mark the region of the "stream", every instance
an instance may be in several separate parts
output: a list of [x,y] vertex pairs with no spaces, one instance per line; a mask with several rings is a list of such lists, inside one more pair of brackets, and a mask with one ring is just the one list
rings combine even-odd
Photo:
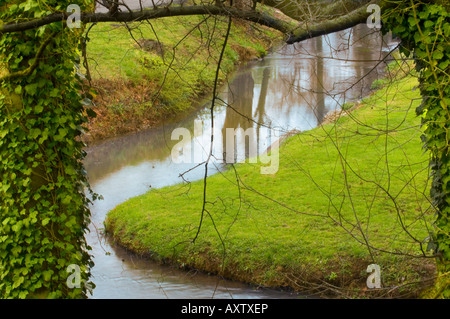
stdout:
[[[300,294],[264,288],[259,288],[194,271],[189,272],[163,265],[141,258],[110,242],[101,236],[101,231],[106,214],[116,206],[153,188],[158,188],[183,182],[180,174],[184,173],[183,178],[192,182],[204,176],[204,165],[198,165],[209,152],[211,128],[210,101],[189,114],[156,128],[107,140],[88,147],[84,163],[92,190],[105,198],[94,203],[91,207],[92,218],[87,241],[93,249],[92,254],[95,265],[92,269],[92,280],[96,286],[91,298],[112,299],[176,298],[181,299],[222,298],[306,298]],[[256,133],[251,136],[258,154],[263,152],[278,138],[290,130],[306,131],[318,126],[328,112],[338,109],[343,103],[360,99],[368,93],[372,82],[382,75],[386,63],[380,61],[398,44],[389,36],[384,37],[362,24],[348,30],[312,39],[293,45],[286,45],[273,51],[263,59],[250,62],[236,72],[233,78],[222,89],[219,102],[214,109],[215,142],[213,148],[214,160],[208,171],[208,176],[221,169],[221,155],[225,144],[225,128],[253,128]],[[243,135],[238,133],[235,137],[234,162],[242,161],[250,154]],[[191,134],[191,139],[172,139],[172,132],[178,128],[183,128],[183,132]]]

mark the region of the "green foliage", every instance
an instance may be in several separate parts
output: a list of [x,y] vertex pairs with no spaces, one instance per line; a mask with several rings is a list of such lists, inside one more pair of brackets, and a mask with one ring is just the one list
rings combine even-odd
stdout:
[[[211,92],[214,84],[216,65],[223,43],[227,23],[218,17],[192,16],[186,17],[169,17],[152,21],[151,25],[139,23],[129,23],[129,29],[119,25],[99,24],[92,28],[89,34],[90,39],[87,49],[88,58],[96,62],[91,64],[91,71],[94,80],[104,79],[142,84],[155,85],[154,94],[149,98],[148,105],[156,107],[163,105],[165,110],[164,116],[189,109],[193,101],[203,97]],[[256,31],[251,24],[242,25],[234,22],[230,35],[229,44],[226,50],[220,74],[220,80],[224,81],[229,74],[236,70],[236,65],[249,59],[265,55],[270,42],[280,37],[280,33],[272,34],[266,30]],[[160,42],[163,49],[159,51],[154,48],[146,48],[146,41]],[[133,103],[132,108],[142,106],[142,100],[137,100]],[[134,99],[127,96],[127,103]]]
[[[439,270],[444,282],[450,271],[450,155],[449,140],[450,118],[449,108],[450,104],[450,14],[444,5],[433,4],[428,1],[400,1],[398,6],[386,13],[385,30],[392,30],[402,41],[401,52],[407,55],[413,54],[420,80],[420,88],[423,99],[422,103],[417,109],[417,114],[421,116],[424,129],[423,141],[425,149],[429,151],[431,156],[430,165],[432,175],[431,196],[433,200],[433,204],[437,211],[437,218],[429,247],[437,253]],[[450,287],[447,279],[447,284],[438,289],[437,296],[450,298]]]
[[[89,221],[88,200],[84,192],[88,185],[82,163],[85,154],[79,138],[87,120],[84,111],[81,83],[76,79],[75,67],[81,30],[68,28],[61,22],[19,33],[2,34],[0,38],[0,250],[0,298],[75,298],[84,297],[91,286],[87,285],[92,264],[88,246],[84,238]],[[0,11],[0,20],[10,23],[48,14],[57,11],[64,11],[69,4],[75,3],[84,8],[91,4],[91,0],[67,1],[22,1],[8,0],[4,5],[7,10]],[[68,275],[67,268],[72,264],[80,266],[82,286],[70,289],[67,284]]]

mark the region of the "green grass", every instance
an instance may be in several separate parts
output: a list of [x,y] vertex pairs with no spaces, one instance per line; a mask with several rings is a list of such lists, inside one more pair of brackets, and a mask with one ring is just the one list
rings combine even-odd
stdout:
[[[227,17],[189,16],[187,17],[171,17],[130,24],[97,24],[89,30],[89,41],[87,47],[87,55],[92,86],[97,93],[94,100],[95,110],[98,116],[90,121],[87,134],[83,137],[86,142],[96,141],[112,136],[156,126],[186,112],[189,112],[206,97],[211,94],[214,84],[216,70],[227,27]],[[219,76],[219,84],[223,83],[230,74],[236,70],[239,65],[253,59],[263,57],[271,47],[283,40],[280,33],[258,25],[237,21],[233,21],[227,47],[221,65]],[[144,41],[159,41],[162,45],[162,53],[153,48],[145,49]]]
[[[189,16],[191,17],[172,17],[141,23],[130,23],[128,29],[122,24],[101,24],[94,26],[90,33],[90,41],[88,47],[88,54],[92,76],[94,80],[105,79],[116,81],[120,79],[128,83],[135,84],[145,81],[153,82],[158,88],[154,93],[160,95],[159,102],[171,108],[178,109],[183,109],[189,106],[192,98],[203,95],[211,90],[218,60],[226,29],[226,19],[218,17]],[[264,56],[269,46],[269,41],[277,37],[281,40],[280,35],[267,29],[258,29],[253,25],[238,23],[233,23],[229,43],[222,65],[221,81],[225,79],[226,75],[235,70],[235,65],[249,58],[254,58]],[[161,41],[165,52],[160,56],[155,50],[145,51],[137,43],[141,39]]]
[[409,76],[389,83],[369,97],[349,115],[343,116],[335,122],[288,138],[280,147],[280,168],[274,175],[260,175],[261,164],[241,163],[223,173],[208,177],[207,186],[207,208],[197,241],[191,243],[197,232],[202,212],[203,181],[154,190],[123,203],[109,213],[105,224],[107,230],[117,242],[138,253],[148,255],[157,260],[167,261],[219,274],[229,278],[267,286],[287,286],[296,290],[324,291],[333,286],[344,296],[364,295],[367,265],[374,263],[381,265],[383,286],[391,288],[376,292],[396,296],[418,293],[420,285],[413,284],[433,271],[433,261],[429,259],[411,258],[405,255],[420,255],[426,248],[426,240],[434,214],[428,201],[428,156],[422,152],[420,120],[414,113],[420,102],[418,90],[412,90],[418,83],[414,77]]

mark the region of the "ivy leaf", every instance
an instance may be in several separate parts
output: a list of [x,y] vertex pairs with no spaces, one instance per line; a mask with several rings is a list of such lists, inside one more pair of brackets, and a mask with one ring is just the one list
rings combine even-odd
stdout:
[[408,20],[408,24],[409,22],[410,26],[416,26],[417,24],[417,22],[415,18],[413,17],[409,17]]
[[33,83],[26,85],[25,88],[26,91],[29,95],[34,96],[36,93],[38,86],[38,84],[36,83]]
[[50,219],[51,218],[44,218],[42,221],[42,226],[45,226],[49,223]]
[[23,86],[19,85],[15,88],[14,92],[19,95],[22,93],[22,87]]
[[27,298],[28,294],[28,291],[24,291],[26,290],[22,291],[19,293],[19,299],[23,299]]
[[446,37],[449,37],[450,35],[450,23],[445,23],[443,27],[444,33]]
[[35,113],[38,114],[42,113],[42,112],[44,108],[43,104],[41,103],[40,103],[36,105],[34,109]]
[[72,199],[73,198],[69,195],[68,195],[60,202],[65,205],[66,205],[70,203]]
[[40,129],[36,128],[35,129],[31,129],[29,133],[29,136],[33,139],[35,139],[40,135],[41,131]]
[[51,270],[47,270],[42,273],[42,274],[44,278],[44,281],[48,281],[50,280],[53,273],[53,271]]
[[434,26],[434,21],[430,20],[426,20],[424,24],[425,28],[430,28]]
[[63,128],[59,128],[58,130],[60,138],[64,138],[67,134],[68,133],[67,129]]
[[447,59],[443,61],[437,66],[442,70],[445,70],[449,65],[450,64],[450,60],[448,59]]
[[18,278],[14,281],[13,285],[13,289],[17,288],[18,287],[24,282],[25,278],[22,276]]
[[444,56],[444,53],[440,51],[435,51],[433,54],[433,59],[437,60],[441,60]]
[[2,223],[3,226],[7,225],[10,219],[10,217],[8,217],[4,219]]

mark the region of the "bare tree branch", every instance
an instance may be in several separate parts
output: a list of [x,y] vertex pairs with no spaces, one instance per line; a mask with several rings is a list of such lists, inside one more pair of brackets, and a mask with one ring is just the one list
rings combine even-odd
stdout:
[[[84,23],[111,22],[133,22],[166,17],[200,15],[218,15],[231,17],[245,20],[259,24],[278,30],[287,35],[286,43],[292,43],[299,42],[306,39],[346,29],[366,21],[370,14],[367,10],[367,4],[380,3],[381,1],[374,0],[368,3],[363,4],[358,8],[341,16],[331,19],[326,19],[318,21],[311,21],[299,20],[299,25],[294,28],[292,24],[263,12],[250,9],[245,11],[234,7],[211,5],[173,6],[157,7],[135,11],[120,12],[114,9],[117,2],[113,3],[109,12],[107,13],[96,12],[92,13],[81,13],[80,21]],[[69,13],[65,12],[61,12],[48,15],[45,17],[25,22],[5,24],[0,26],[0,34],[14,32],[20,32],[44,26],[53,23],[66,21],[69,17]],[[289,11],[285,7],[278,5],[274,7],[289,15]],[[300,19],[300,16],[290,14],[294,18]],[[384,8],[390,5],[383,2]]]
[[[181,6],[147,9],[139,11],[122,12],[118,12],[114,15],[107,13],[81,13],[80,21],[84,23],[105,22],[133,22],[158,18],[178,16],[201,15],[207,14],[212,15],[219,15],[239,18],[265,25],[281,31],[288,34],[293,26],[284,21],[273,17],[266,13],[258,12],[248,10],[240,10],[230,7],[221,7],[209,5],[195,5],[193,6]],[[58,22],[65,22],[71,14],[64,12],[54,13],[42,18],[20,23],[15,23],[0,25],[0,34],[14,32],[18,32],[33,29],[53,23]]]

